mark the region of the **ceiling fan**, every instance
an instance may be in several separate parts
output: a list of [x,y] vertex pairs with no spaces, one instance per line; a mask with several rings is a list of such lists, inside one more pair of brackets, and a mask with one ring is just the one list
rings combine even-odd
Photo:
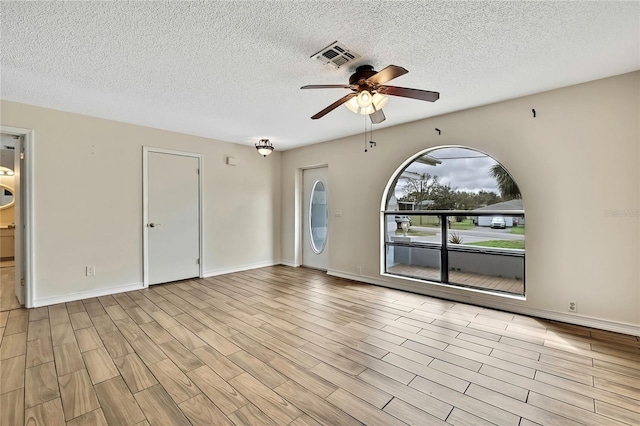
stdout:
[[384,85],[389,81],[409,72],[405,68],[394,65],[390,65],[378,72],[370,65],[362,65],[350,76],[348,85],[308,85],[300,88],[305,89],[343,88],[352,90],[352,92],[346,95],[311,117],[311,119],[319,119],[344,103],[353,112],[369,116],[373,124],[380,123],[386,119],[382,109],[388,100],[383,94],[433,102],[439,99],[439,92]]

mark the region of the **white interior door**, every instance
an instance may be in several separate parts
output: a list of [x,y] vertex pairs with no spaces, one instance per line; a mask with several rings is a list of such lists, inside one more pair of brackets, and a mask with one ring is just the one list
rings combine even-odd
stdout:
[[16,141],[14,151],[14,219],[15,226],[14,235],[14,260],[15,268],[14,281],[15,295],[21,305],[25,305],[25,281],[24,277],[25,271],[24,234],[23,214],[24,210],[24,198],[22,195],[22,187],[21,183],[22,177],[22,162],[24,158],[24,149],[22,137],[19,137]]
[[302,250],[302,262],[303,266],[324,270],[328,270],[328,216],[328,167],[308,169],[303,170],[303,185]]
[[146,284],[155,284],[168,282],[200,276],[200,176],[199,172],[200,160],[199,156],[154,151],[148,150],[147,155],[147,178],[146,185],[147,201],[146,218],[147,249],[146,251],[147,264]]

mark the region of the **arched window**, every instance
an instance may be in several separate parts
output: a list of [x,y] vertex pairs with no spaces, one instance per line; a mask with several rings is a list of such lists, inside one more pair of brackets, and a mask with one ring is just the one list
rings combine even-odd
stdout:
[[518,185],[506,169],[489,155],[467,147],[441,147],[421,152],[407,161],[390,180],[386,191],[384,248],[385,256],[384,273],[399,277],[505,294],[525,295],[525,226],[524,205]]

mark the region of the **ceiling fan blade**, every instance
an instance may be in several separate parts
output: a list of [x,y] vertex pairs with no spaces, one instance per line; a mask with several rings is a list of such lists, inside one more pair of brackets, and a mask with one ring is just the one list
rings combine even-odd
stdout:
[[439,99],[439,92],[427,91],[418,89],[406,88],[394,86],[379,86],[377,89],[378,92],[382,94],[403,97],[432,102],[434,102]]
[[367,81],[377,84],[382,84],[409,72],[405,68],[393,65],[390,65],[380,71],[367,79]]
[[318,89],[335,88],[352,89],[354,88],[350,85],[305,85],[307,86],[302,86],[301,89]]
[[380,109],[371,114],[369,114],[370,119],[373,124],[377,124],[380,123],[386,119],[386,118],[382,110],[383,109]]
[[318,119],[345,103],[358,94],[355,93],[349,93],[324,109],[313,116],[312,115],[311,119]]

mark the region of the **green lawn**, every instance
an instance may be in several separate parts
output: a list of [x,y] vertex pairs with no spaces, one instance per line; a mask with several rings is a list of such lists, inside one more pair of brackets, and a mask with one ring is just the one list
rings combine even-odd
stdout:
[[524,235],[525,233],[525,228],[524,226],[520,227],[520,226],[517,227],[513,226],[510,232],[512,234]]
[[486,247],[504,248],[515,249],[525,249],[525,240],[490,240],[488,241],[483,241],[471,243],[465,243],[465,245],[481,246]]
[[[437,234],[435,232],[423,231],[417,231],[409,229],[407,233],[408,236],[433,236]],[[395,235],[403,235],[403,234],[402,230],[396,230]]]
[[[419,226],[440,228],[439,221],[437,217],[429,216],[411,216],[412,224],[414,226]],[[477,226],[474,225],[470,219],[466,219],[461,222],[456,222],[455,219],[452,219],[450,229],[457,230],[466,230],[473,229]]]
[[460,222],[452,221],[450,228],[450,229],[457,230],[467,230],[476,228],[476,225],[472,223],[470,219],[465,219],[464,221]]

